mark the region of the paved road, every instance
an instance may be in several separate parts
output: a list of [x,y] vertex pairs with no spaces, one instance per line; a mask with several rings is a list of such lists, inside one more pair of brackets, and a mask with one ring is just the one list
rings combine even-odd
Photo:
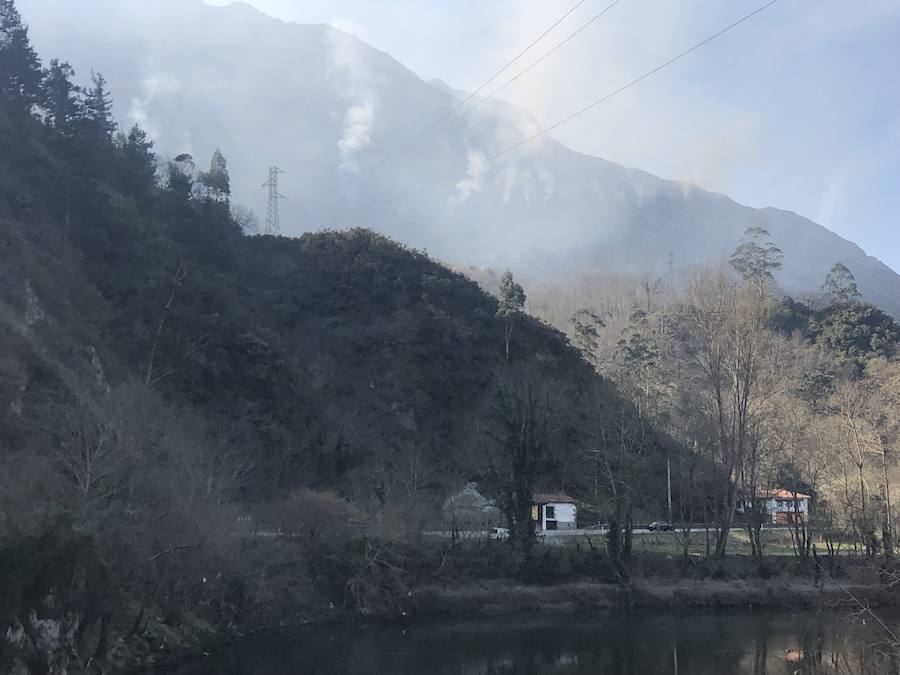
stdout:
[[[601,536],[608,533],[608,528],[595,527],[582,529],[547,531],[538,535],[545,539],[566,538],[584,536]],[[683,534],[683,529],[679,526],[675,531],[663,532],[656,532],[643,528],[635,528],[631,532],[636,535],[666,535],[673,536]],[[491,537],[488,531],[462,531],[458,533],[459,539],[482,539]],[[450,538],[453,534],[449,531],[431,531],[423,534],[430,536]],[[689,533],[706,533],[706,528],[701,526],[690,526]],[[746,527],[733,527],[730,532],[746,532]],[[766,531],[790,530],[786,527],[766,528]],[[710,535],[714,534],[714,528],[709,528]]]
[[[579,534],[599,533],[604,534],[608,532],[608,528],[588,528],[570,531]],[[664,532],[657,532],[651,531],[646,528],[634,528],[632,531],[633,534],[664,534]],[[688,530],[689,533],[704,533],[707,529],[702,526],[691,526]],[[778,527],[772,527],[770,528],[765,528],[765,531],[772,531],[785,530],[790,528]],[[731,531],[745,532],[746,528],[742,526],[738,527],[732,527]],[[680,534],[684,532],[683,528],[678,525],[673,533]],[[715,529],[710,527],[708,532],[714,533]]]

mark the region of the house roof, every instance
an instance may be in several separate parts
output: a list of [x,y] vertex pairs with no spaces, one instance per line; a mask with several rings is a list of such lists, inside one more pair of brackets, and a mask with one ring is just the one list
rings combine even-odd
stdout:
[[783,489],[771,489],[773,490],[764,491],[759,494],[762,497],[790,500],[807,500],[811,499],[811,496],[803,493],[790,491]]
[[563,493],[534,493],[532,501],[536,504],[568,503],[575,504],[575,499]]

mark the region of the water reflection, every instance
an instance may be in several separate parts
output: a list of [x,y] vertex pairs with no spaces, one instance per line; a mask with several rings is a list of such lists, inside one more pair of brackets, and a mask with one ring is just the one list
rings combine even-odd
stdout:
[[877,627],[847,613],[806,613],[795,614],[691,615],[666,617],[613,615],[583,619],[508,619],[470,623],[435,623],[404,629],[393,627],[351,627],[303,630],[290,635],[250,640],[220,656],[177,671],[185,675],[246,673],[256,675],[291,673],[319,675],[378,673],[405,675],[545,675],[593,674],[612,675],[886,675],[900,672],[900,663]]

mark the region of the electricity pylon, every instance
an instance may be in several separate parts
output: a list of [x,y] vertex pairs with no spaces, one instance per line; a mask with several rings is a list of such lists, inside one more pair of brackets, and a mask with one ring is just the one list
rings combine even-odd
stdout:
[[278,175],[286,172],[274,166],[270,166],[268,172],[268,181],[262,185],[268,189],[268,203],[265,234],[269,235],[280,236],[280,231],[279,200],[284,198],[284,195],[280,194],[278,190]]

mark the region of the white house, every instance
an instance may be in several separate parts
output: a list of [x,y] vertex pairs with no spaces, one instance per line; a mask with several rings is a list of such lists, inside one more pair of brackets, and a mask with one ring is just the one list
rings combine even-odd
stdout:
[[576,521],[577,511],[575,500],[567,495],[560,493],[555,494],[534,494],[532,502],[532,511],[531,518],[537,530],[541,532],[560,530],[567,530],[576,529]]
[[[781,489],[774,489],[761,492],[757,497],[759,508],[768,523],[775,525],[792,525],[796,523],[806,523],[809,515],[810,496],[802,493]],[[742,500],[737,511],[741,513],[746,513],[750,511],[751,507],[749,500]]]
[[808,520],[810,496],[802,493],[779,489],[769,491],[762,496],[765,501],[765,511],[771,518],[771,523],[781,525],[792,524],[796,522],[804,523]]

